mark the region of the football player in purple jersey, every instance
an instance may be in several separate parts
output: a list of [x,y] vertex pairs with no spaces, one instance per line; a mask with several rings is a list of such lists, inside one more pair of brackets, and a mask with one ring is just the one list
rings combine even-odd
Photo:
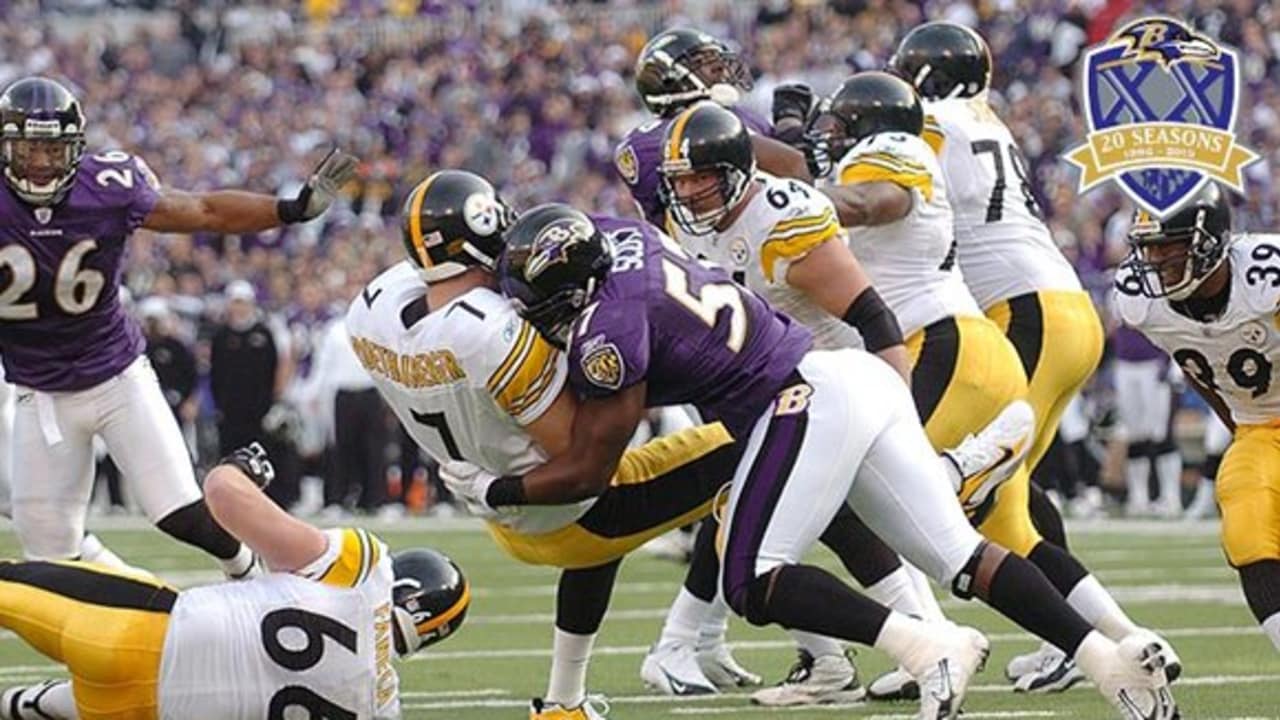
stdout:
[[13,436],[12,519],[28,559],[77,558],[92,481],[92,437],[101,436],[141,509],[163,532],[213,554],[229,577],[243,577],[255,568],[252,552],[214,522],[196,483],[186,445],[145,355],[141,330],[118,303],[123,257],[128,237],[139,227],[161,232],[244,233],[310,220],[324,212],[355,168],[355,159],[335,149],[326,156],[297,195],[289,198],[232,190],[189,192],[163,188],[143,160],[117,149],[89,155],[85,146],[85,116],[76,97],[61,84],[43,77],[24,77],[0,93],[0,341],[6,377],[17,387]]
[[774,624],[882,648],[920,683],[921,718],[956,718],[970,680],[988,654],[988,641],[975,630],[909,618],[863,596],[822,569],[799,561],[846,500],[891,547],[961,598],[979,597],[1020,625],[1065,649],[1125,718],[1177,718],[1157,643],[1136,634],[1116,643],[1091,628],[1032,563],[977,535],[956,503],[942,463],[933,455],[905,383],[886,363],[860,350],[811,351],[811,333],[732,281],[722,269],[697,262],[668,237],[641,221],[588,216],[565,205],[549,204],[526,211],[507,231],[498,271],[502,289],[548,341],[567,350],[570,384],[581,397],[568,449],[530,472],[496,479],[487,486],[484,501],[489,508],[571,502],[603,492],[646,407],[687,403],[721,422],[746,448],[735,472],[725,517],[720,585],[732,609],[754,624]]
[[661,146],[666,129],[680,111],[699,101],[709,99],[725,106],[741,118],[752,133],[753,147],[762,169],[775,175],[808,180],[810,176],[804,154],[773,137],[774,131],[769,121],[744,108],[735,106],[742,92],[752,89],[752,79],[741,59],[723,42],[704,32],[686,28],[675,28],[656,34],[643,48],[636,62],[636,90],[655,118],[631,130],[618,145],[614,154],[615,168],[625,182],[642,214],[651,223],[662,227],[668,202],[662,197],[658,172],[661,161]]

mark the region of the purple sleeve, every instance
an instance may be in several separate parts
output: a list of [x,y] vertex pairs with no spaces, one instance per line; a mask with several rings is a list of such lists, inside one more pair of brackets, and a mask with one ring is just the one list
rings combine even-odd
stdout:
[[753,111],[743,107],[735,107],[730,109],[739,117],[750,132],[766,137],[773,137],[774,129],[770,121]]
[[135,167],[137,174],[134,182],[131,196],[128,203],[127,231],[131,233],[142,225],[157,203],[159,199],[160,184],[156,176],[146,163],[140,157],[134,157],[131,164]]
[[597,398],[609,396],[644,379],[648,370],[649,358],[649,332],[647,315],[637,303],[602,303],[586,318],[587,326],[575,332],[569,359],[569,377],[571,386],[584,398]]

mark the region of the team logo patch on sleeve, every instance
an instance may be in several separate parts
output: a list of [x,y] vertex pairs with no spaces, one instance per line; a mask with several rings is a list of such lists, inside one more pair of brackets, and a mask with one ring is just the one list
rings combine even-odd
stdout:
[[624,363],[616,344],[606,342],[596,346],[587,352],[580,361],[585,377],[594,384],[607,389],[615,390],[621,387],[624,371]]
[[626,144],[617,153],[615,157],[615,166],[620,176],[630,185],[635,185],[639,179],[639,173],[638,160],[634,149],[630,144]]

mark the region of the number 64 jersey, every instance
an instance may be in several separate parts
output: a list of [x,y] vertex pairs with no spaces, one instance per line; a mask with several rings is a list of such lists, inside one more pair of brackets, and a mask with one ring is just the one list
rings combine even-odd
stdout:
[[394,656],[392,588],[394,579],[389,550],[378,538],[360,528],[327,529],[328,548],[318,559],[295,573],[274,572],[245,582],[216,584],[181,590],[169,618],[159,677],[159,715],[162,720],[217,718],[221,720],[281,720],[294,717],[331,718],[338,720],[388,720],[401,717],[398,678],[391,662]]
[[1169,354],[1186,374],[1222,398],[1237,425],[1265,424],[1280,418],[1280,389],[1273,386],[1275,365],[1280,363],[1280,264],[1280,235],[1239,235],[1227,251],[1231,270],[1229,302],[1221,317],[1204,323],[1175,312],[1167,299],[1151,299],[1140,294],[1137,277],[1123,268],[1117,275],[1114,293],[1115,307],[1122,321],[1138,329]]

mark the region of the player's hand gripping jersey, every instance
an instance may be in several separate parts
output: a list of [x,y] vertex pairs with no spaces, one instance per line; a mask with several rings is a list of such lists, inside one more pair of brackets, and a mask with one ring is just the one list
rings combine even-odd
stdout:
[[911,210],[901,219],[878,226],[849,228],[850,247],[870,277],[874,286],[897,317],[905,337],[944,317],[959,315],[979,315],[980,311],[965,285],[958,268],[952,226],[952,213],[942,172],[932,150],[919,136],[887,131],[870,136],[853,146],[840,161],[834,174],[834,181],[841,184],[889,180],[911,190],[913,203]]
[[378,538],[359,528],[325,530],[330,545],[322,556],[296,573],[272,573],[246,582],[197,587],[181,591],[170,615],[160,674],[159,706],[162,720],[189,720],[203,717],[240,720],[302,716],[377,720],[400,717],[398,677],[391,663],[394,656],[392,588],[394,577],[388,549]]
[[825,195],[808,185],[791,179],[780,179],[757,170],[757,181],[762,186],[731,226],[712,235],[693,235],[674,225],[670,229],[682,246],[728,270],[735,281],[762,295],[770,304],[794,318],[811,330],[818,350],[863,346],[857,331],[813,302],[804,292],[787,284],[786,275],[789,264],[803,258],[814,248],[832,238],[847,242],[845,231],[841,228],[830,200]]

